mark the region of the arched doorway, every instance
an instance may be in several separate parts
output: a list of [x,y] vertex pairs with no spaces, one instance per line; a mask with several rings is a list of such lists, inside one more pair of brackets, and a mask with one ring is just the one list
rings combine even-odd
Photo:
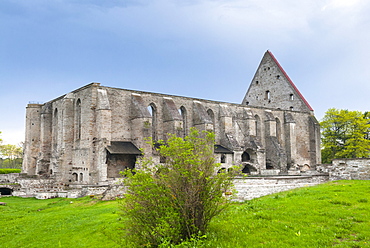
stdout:
[[7,196],[5,195],[11,196],[13,191],[12,189],[3,187],[4,188],[0,188],[0,195],[5,196],[3,195]]

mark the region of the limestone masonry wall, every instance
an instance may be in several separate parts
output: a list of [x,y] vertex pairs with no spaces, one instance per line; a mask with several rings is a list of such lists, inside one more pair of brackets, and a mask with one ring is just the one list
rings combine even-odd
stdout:
[[333,160],[332,164],[322,165],[317,168],[320,171],[329,173],[330,180],[370,180],[370,159],[366,158],[360,158],[356,159],[337,159]]

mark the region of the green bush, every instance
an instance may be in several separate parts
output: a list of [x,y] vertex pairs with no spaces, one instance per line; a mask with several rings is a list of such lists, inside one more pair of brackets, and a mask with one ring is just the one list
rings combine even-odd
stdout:
[[17,169],[3,168],[4,169],[0,169],[0,174],[4,174],[15,173],[20,173],[21,171],[21,169]]
[[183,241],[190,240],[197,240],[205,234],[211,219],[222,212],[231,200],[224,196],[224,192],[230,192],[232,185],[232,175],[227,173],[216,173],[219,164],[215,163],[213,152],[214,146],[214,134],[210,132],[200,132],[194,128],[185,139],[171,136],[166,143],[161,145],[156,151],[167,161],[162,164],[154,164],[149,160],[142,160],[141,168],[133,173],[126,173],[127,177],[124,182],[129,189],[121,203],[121,207],[126,231],[126,240],[133,246],[157,247],[162,244],[178,244]]

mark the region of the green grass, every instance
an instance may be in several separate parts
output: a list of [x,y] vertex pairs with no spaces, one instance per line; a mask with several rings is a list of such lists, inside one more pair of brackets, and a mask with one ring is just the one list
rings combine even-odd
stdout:
[[[313,187],[298,189],[280,193],[240,203],[233,204],[226,212],[214,219],[204,240],[190,242],[178,247],[218,247],[222,248],[255,247],[370,247],[370,181],[337,181]],[[75,199],[57,199],[41,200],[10,197],[1,199],[0,201],[7,202],[7,206],[0,206],[0,247],[124,247],[124,242],[120,241],[121,233],[119,218],[118,203],[114,201],[103,202],[89,198]]]
[[91,199],[87,197],[79,199],[70,199],[62,198],[43,200],[39,200],[32,198],[7,197],[0,200],[8,204],[5,206],[0,206],[0,247],[61,247],[119,247],[119,236],[120,229],[117,211],[117,201],[108,201],[104,202]]
[[21,171],[21,169],[4,168],[0,168],[0,174],[4,174],[15,173],[20,173]]

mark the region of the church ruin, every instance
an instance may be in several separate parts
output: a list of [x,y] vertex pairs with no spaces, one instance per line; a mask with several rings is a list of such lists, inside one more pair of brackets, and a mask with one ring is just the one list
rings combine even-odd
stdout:
[[278,62],[271,52],[266,51],[241,104],[237,104],[108,87],[102,86],[98,83],[92,83],[43,104],[28,104],[26,112],[26,134],[24,152],[23,172],[29,175],[38,175],[42,178],[50,178],[65,184],[94,185],[106,185],[120,177],[119,172],[127,168],[134,168],[138,156],[151,156],[160,164],[161,158],[145,141],[149,136],[155,140],[166,140],[169,133],[184,137],[191,127],[214,131],[216,136],[215,157],[221,165],[219,169],[227,169],[234,165],[242,164],[241,173],[256,175],[293,175],[305,170],[313,169],[321,162],[320,151],[320,128],[311,107]]

